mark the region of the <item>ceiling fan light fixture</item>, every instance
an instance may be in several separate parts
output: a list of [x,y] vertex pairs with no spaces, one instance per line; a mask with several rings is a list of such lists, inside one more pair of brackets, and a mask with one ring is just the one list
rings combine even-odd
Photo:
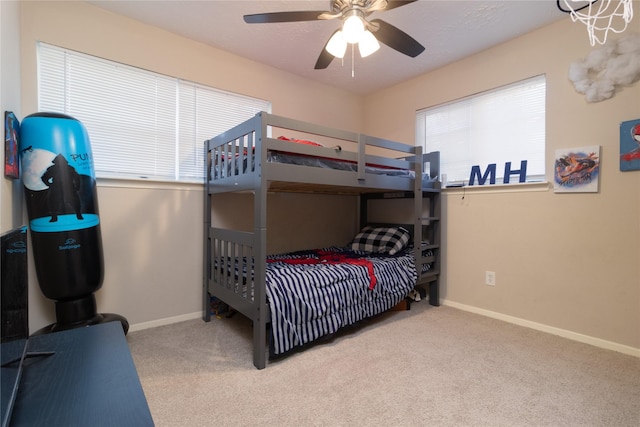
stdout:
[[379,50],[380,46],[379,42],[376,38],[371,32],[367,30],[363,35],[361,39],[358,44],[360,54],[362,58],[366,57],[370,55]]
[[252,24],[333,20],[341,21],[342,28],[336,29],[322,49],[314,67],[318,70],[327,68],[334,58],[344,58],[349,43],[351,46],[352,63],[355,50],[354,44],[358,44],[361,57],[366,57],[377,51],[382,43],[403,54],[413,58],[421,54],[426,49],[420,43],[398,28],[379,19],[368,20],[369,15],[375,12],[382,12],[417,2],[419,0],[331,0],[331,10],[311,10],[272,12],[244,15],[244,22]]
[[347,47],[347,42],[344,38],[342,31],[337,31],[330,39],[326,47],[327,52],[328,52],[335,57],[339,58],[343,58],[345,54]]
[[349,12],[348,11],[348,15],[344,21],[342,29],[343,36],[347,43],[358,43],[361,39],[365,31],[365,26],[362,17],[362,13],[357,10],[353,10]]

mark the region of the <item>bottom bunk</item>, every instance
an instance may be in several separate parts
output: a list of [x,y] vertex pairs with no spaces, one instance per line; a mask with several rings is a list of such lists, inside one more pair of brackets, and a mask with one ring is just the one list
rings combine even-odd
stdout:
[[[212,228],[210,232],[207,273],[208,281],[205,298],[214,297],[253,320],[254,334],[254,365],[260,369],[266,366],[265,343],[269,342],[269,353],[272,357],[281,356],[319,339],[334,334],[340,329],[393,308],[414,290],[419,276],[428,271],[432,264],[424,263],[420,274],[416,271],[415,254],[411,240],[412,232],[401,226],[365,227],[347,247],[331,247],[268,256],[263,259],[254,257],[253,244],[255,236],[251,233]],[[208,302],[205,306],[205,321],[210,315]],[[421,256],[430,256],[426,250]]]

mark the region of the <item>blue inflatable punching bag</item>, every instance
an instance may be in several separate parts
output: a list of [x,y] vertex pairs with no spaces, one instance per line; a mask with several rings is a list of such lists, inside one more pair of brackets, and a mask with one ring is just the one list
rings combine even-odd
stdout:
[[70,116],[52,113],[37,113],[25,117],[21,125],[20,146],[22,172],[36,272],[40,288],[44,296],[55,301],[56,323],[40,330],[35,334],[51,332],[110,321],[120,321],[126,334],[129,326],[126,318],[113,314],[98,314],[94,292],[101,288],[104,276],[102,244],[93,161],[89,138],[82,123]]

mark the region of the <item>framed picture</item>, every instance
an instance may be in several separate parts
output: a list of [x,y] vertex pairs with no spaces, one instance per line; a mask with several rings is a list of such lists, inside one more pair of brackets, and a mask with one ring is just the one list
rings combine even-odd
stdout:
[[19,179],[19,160],[18,151],[19,123],[14,113],[5,110],[5,159],[4,176],[10,178],[15,179]]
[[622,122],[620,126],[620,170],[625,171],[640,170],[640,119],[639,119]]
[[554,166],[554,191],[559,193],[562,192],[597,192],[598,190],[600,159],[600,146],[589,146],[580,148],[566,149],[561,149],[556,151]]

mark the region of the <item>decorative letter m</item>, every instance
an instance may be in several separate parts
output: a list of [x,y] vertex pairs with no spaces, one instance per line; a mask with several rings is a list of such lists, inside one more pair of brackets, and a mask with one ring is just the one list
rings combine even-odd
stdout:
[[478,181],[479,185],[484,185],[488,175],[490,178],[490,184],[495,184],[496,176],[496,164],[489,164],[485,173],[481,176],[480,165],[472,166],[471,172],[469,180],[469,186],[474,185],[476,175],[478,177]]

